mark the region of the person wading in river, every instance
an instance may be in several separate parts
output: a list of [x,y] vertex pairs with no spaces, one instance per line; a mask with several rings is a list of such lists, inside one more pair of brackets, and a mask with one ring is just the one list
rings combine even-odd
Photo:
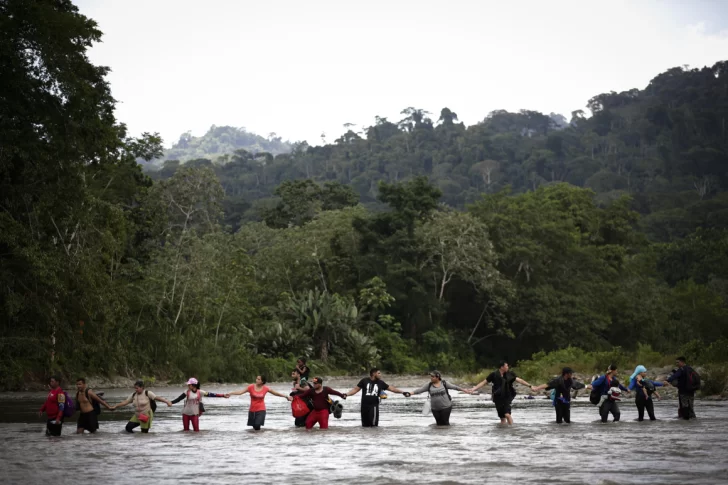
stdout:
[[312,398],[314,408],[308,416],[306,422],[305,426],[307,430],[312,429],[317,422],[319,425],[320,429],[327,429],[331,403],[329,396],[333,395],[346,399],[347,396],[329,387],[324,387],[322,378],[317,376],[312,379],[313,388],[309,389],[299,396],[303,399]]
[[131,434],[136,427],[140,427],[142,433],[148,433],[152,425],[154,414],[154,409],[156,409],[156,402],[165,402],[170,408],[173,404],[170,401],[160,396],[156,396],[153,392],[145,390],[143,381],[140,380],[135,382],[134,387],[135,391],[129,398],[111,407],[114,410],[128,405],[133,403],[135,409],[135,413],[128,422],[125,429]]
[[552,402],[555,408],[556,416],[556,423],[560,424],[563,422],[570,423],[570,410],[571,390],[577,390],[587,388],[591,388],[591,385],[586,385],[573,379],[573,370],[567,366],[562,369],[562,375],[543,385],[532,387],[532,391],[549,390],[553,390]]
[[630,378],[630,382],[628,387],[630,391],[635,391],[635,402],[638,412],[638,421],[644,421],[644,411],[647,410],[650,421],[656,420],[654,410],[654,406],[652,398],[653,395],[660,399],[660,397],[656,390],[656,387],[662,387],[663,383],[646,379],[647,370],[644,366],[638,365]]
[[93,391],[87,387],[85,378],[78,378],[76,384],[77,389],[76,398],[76,404],[80,412],[79,418],[77,424],[77,434],[83,434],[85,430],[94,433],[99,429],[97,411],[94,402],[105,407],[107,409],[111,410],[111,406]]
[[502,424],[513,425],[513,420],[511,414],[511,404],[516,394],[514,387],[514,381],[529,387],[532,386],[522,379],[518,377],[510,370],[507,361],[500,361],[498,369],[489,374],[484,380],[469,390],[473,393],[488,383],[492,383],[492,389],[491,396]]
[[39,416],[45,413],[47,418],[46,431],[46,436],[61,436],[64,414],[64,410],[66,403],[65,394],[60,385],[60,377],[54,376],[49,380],[50,391],[45,402],[40,409]]
[[227,397],[221,393],[215,393],[209,392],[199,389],[199,383],[197,379],[193,377],[187,381],[188,389],[175,399],[171,401],[173,405],[185,399],[184,407],[182,411],[183,427],[183,431],[189,431],[191,423],[194,431],[199,433],[199,417],[204,411],[204,407],[202,404],[202,397],[220,398]]
[[245,389],[225,394],[225,398],[235,395],[242,395],[246,393],[250,394],[251,403],[249,409],[247,426],[252,426],[254,430],[259,431],[264,424],[266,415],[265,396],[268,393],[292,401],[293,398],[277,392],[266,386],[266,377],[258,375],[255,384],[251,384]]
[[[289,395],[295,400],[296,397],[300,398],[302,394],[310,388],[310,383],[306,380],[302,378],[298,368],[294,368],[291,374],[292,379],[293,379],[291,392]],[[295,417],[294,424],[297,427],[304,427],[308,416],[313,409],[313,402],[310,397],[305,399],[302,399],[308,408],[309,412],[303,416]]]
[[389,385],[381,379],[381,371],[375,367],[370,370],[370,377],[362,379],[353,389],[346,393],[346,396],[352,396],[362,390],[361,411],[361,422],[363,427],[378,427],[379,413],[380,393],[388,390],[392,392],[402,394],[406,397],[410,397],[410,393],[402,391],[395,387]]
[[678,398],[679,402],[678,415],[681,418],[687,420],[696,418],[694,410],[694,401],[695,391],[700,388],[700,383],[699,378],[692,368],[687,365],[685,357],[678,357],[676,362],[678,369],[666,379],[665,384],[676,384],[678,388]]
[[444,426],[449,426],[449,419],[452,409],[452,398],[447,390],[454,390],[464,392],[470,394],[470,391],[450,383],[446,381],[442,381],[440,372],[436,370],[430,373],[430,382],[410,393],[413,395],[428,392],[430,401],[430,408],[437,425]]
[[617,366],[613,364],[607,369],[605,374],[599,377],[592,382],[592,388],[598,391],[601,396],[599,408],[602,423],[607,423],[610,412],[612,414],[614,423],[619,421],[621,414],[618,406],[618,402],[615,396],[616,388],[629,393],[629,390],[617,381],[616,377],[618,373]]

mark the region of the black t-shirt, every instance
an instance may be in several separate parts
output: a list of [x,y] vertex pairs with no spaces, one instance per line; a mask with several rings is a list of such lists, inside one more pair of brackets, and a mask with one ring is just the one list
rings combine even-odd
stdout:
[[512,371],[507,371],[503,376],[498,369],[489,375],[486,379],[487,382],[492,383],[492,397],[493,401],[509,401],[515,397],[515,389],[512,387],[517,377]]
[[373,380],[369,378],[363,378],[357,385],[362,391],[362,406],[375,406],[379,404],[379,395],[382,391],[386,391],[390,386],[381,380]]

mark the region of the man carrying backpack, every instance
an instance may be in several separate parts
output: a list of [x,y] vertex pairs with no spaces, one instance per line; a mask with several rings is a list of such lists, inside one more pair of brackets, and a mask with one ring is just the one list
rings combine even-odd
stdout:
[[700,389],[700,377],[691,367],[687,365],[685,356],[677,357],[676,363],[679,368],[671,375],[667,379],[665,384],[672,384],[678,386],[678,393],[679,405],[678,414],[680,418],[687,420],[697,417],[694,412],[694,401],[695,391]]
[[141,433],[148,433],[151,427],[156,407],[156,401],[165,402],[169,407],[173,406],[171,402],[164,398],[144,389],[144,382],[140,380],[134,383],[135,392],[126,400],[111,407],[111,411],[133,403],[135,409],[135,413],[126,425],[126,432],[133,433],[135,428],[141,426]]
[[570,423],[570,411],[571,391],[587,388],[591,390],[591,385],[586,385],[573,379],[573,370],[567,366],[562,369],[562,375],[553,379],[546,384],[538,386],[532,388],[533,391],[548,390],[552,390],[552,402],[555,408],[556,416],[556,423],[560,424],[563,422]]
[[621,416],[618,404],[620,397],[620,390],[629,394],[629,390],[619,382],[616,378],[618,372],[615,364],[610,365],[605,374],[595,379],[592,383],[592,393],[601,396],[598,402],[601,419],[603,423],[607,423],[609,414],[612,414],[614,423],[619,421]]
[[102,398],[93,391],[87,387],[85,378],[78,378],[76,384],[77,390],[76,397],[76,401],[80,414],[77,424],[77,434],[83,434],[85,430],[94,433],[99,428],[97,416],[100,412],[101,405],[110,410],[111,408]]
[[49,384],[51,389],[45,402],[39,412],[39,417],[45,412],[47,420],[46,436],[61,436],[65,405],[66,405],[66,396],[60,385],[60,377],[54,376],[50,378]]

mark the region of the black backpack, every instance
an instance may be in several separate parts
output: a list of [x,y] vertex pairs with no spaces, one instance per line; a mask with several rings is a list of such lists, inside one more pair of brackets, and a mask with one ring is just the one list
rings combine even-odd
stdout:
[[[152,412],[156,412],[157,406],[156,401],[152,399],[149,399],[150,403],[150,407],[152,411]],[[133,403],[134,396],[137,394],[135,393],[133,393],[130,399]],[[148,398],[148,390],[145,390],[144,393],[147,398]]]
[[686,390],[695,392],[701,388],[701,379],[699,374],[691,367],[687,366],[685,373],[686,373]]
[[589,399],[592,405],[598,405],[601,399],[601,392],[599,388],[595,388],[593,387],[590,393]]
[[[87,388],[85,391],[85,396],[88,401],[92,404],[93,412],[97,415],[101,414],[101,406],[99,402],[95,400],[93,400],[89,397],[89,393],[90,389]],[[96,397],[102,398],[105,392],[96,393]],[[76,403],[78,403],[78,391],[76,397]],[[80,405],[78,408],[80,412]]]

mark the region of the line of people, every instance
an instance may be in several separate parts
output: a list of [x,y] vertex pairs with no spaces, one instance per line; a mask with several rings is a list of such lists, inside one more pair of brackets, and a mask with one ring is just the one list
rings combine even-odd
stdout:
[[513,425],[511,404],[517,394],[513,384],[517,382],[535,391],[551,391],[550,395],[555,411],[557,423],[570,423],[570,406],[573,398],[580,389],[591,389],[590,401],[598,406],[601,422],[607,422],[610,414],[615,422],[620,420],[619,402],[622,392],[634,392],[639,421],[643,421],[646,410],[650,420],[655,420],[653,397],[661,398],[656,388],[671,384],[677,385],[679,398],[679,416],[684,419],[694,418],[694,395],[700,384],[698,374],[681,357],[676,360],[678,368],[663,382],[647,379],[647,369],[639,364],[631,376],[628,388],[617,380],[618,366],[613,365],[589,384],[577,382],[572,369],[565,367],[560,375],[545,384],[534,386],[517,376],[504,361],[481,382],[471,388],[465,388],[443,380],[440,371],[431,371],[429,382],[411,392],[404,391],[385,382],[379,369],[371,369],[368,378],[363,378],[349,392],[343,393],[324,385],[321,377],[308,378],[310,371],[304,359],[300,359],[291,374],[293,380],[291,392],[287,395],[268,388],[265,376],[259,375],[254,383],[240,390],[227,393],[215,393],[202,390],[194,377],[187,380],[187,390],[171,401],[145,389],[144,381],[137,381],[130,397],[111,407],[103,398],[103,393],[96,393],[88,388],[84,378],[77,379],[75,405],[68,394],[62,390],[58,376],[50,379],[51,390],[39,413],[47,415],[46,434],[60,436],[64,418],[71,416],[77,403],[80,413],[77,424],[77,433],[94,432],[98,429],[98,416],[101,406],[112,411],[132,404],[135,411],[124,429],[131,434],[138,426],[143,434],[151,429],[158,401],[171,406],[183,400],[182,418],[183,430],[199,431],[199,418],[205,411],[202,398],[228,398],[239,395],[250,394],[250,403],[247,425],[258,431],[264,426],[266,414],[265,398],[268,393],[291,401],[295,426],[311,430],[317,423],[321,429],[327,429],[330,413],[339,418],[343,406],[331,397],[345,399],[362,391],[360,418],[363,427],[377,427],[379,423],[379,406],[387,391],[401,394],[405,397],[426,393],[428,413],[432,414],[437,425],[448,426],[452,407],[450,390],[473,394],[486,385],[491,384],[491,398],[502,424]]

